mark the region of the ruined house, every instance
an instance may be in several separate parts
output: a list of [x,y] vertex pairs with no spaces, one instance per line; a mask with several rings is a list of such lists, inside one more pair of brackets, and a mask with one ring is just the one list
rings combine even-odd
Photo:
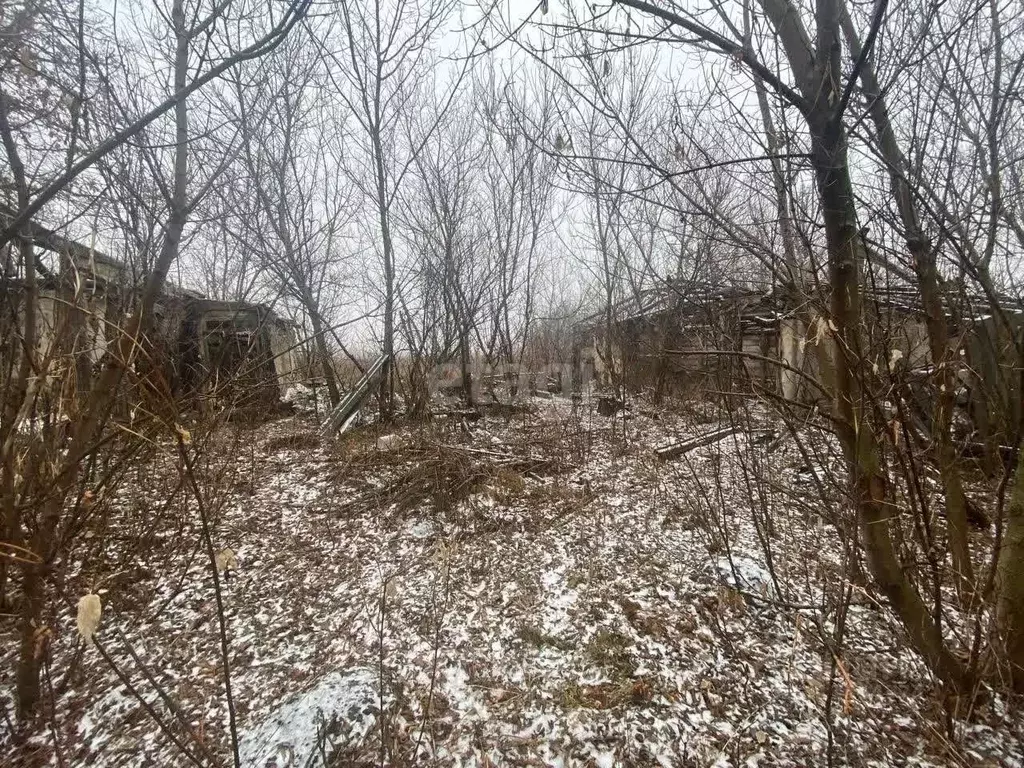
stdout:
[[614,385],[619,378],[634,389],[652,387],[659,393],[693,392],[713,388],[722,392],[753,381],[768,386],[778,375],[776,368],[760,358],[777,356],[782,315],[777,299],[770,294],[738,288],[717,289],[690,286],[686,290],[654,289],[642,292],[614,306],[610,319],[605,312],[591,316],[578,329],[575,357],[581,367],[592,369],[594,380],[601,386]]
[[[808,383],[811,378],[828,386],[831,351],[828,321],[808,301],[798,306],[781,290],[687,284],[645,291],[613,307],[610,325],[605,312],[591,316],[578,328],[576,358],[580,367],[590,366],[600,384],[613,384],[616,377],[634,389],[653,388],[657,393],[709,391],[734,394],[767,393],[790,401],[807,403],[822,398],[822,392]],[[990,315],[991,302],[988,298],[961,294],[950,297],[945,306],[951,342],[957,353],[962,402],[982,432],[988,431],[981,423],[992,419],[993,402],[1005,412],[997,417],[1005,423],[1015,422],[1021,406],[1019,345],[1024,324],[1024,308],[1018,300],[998,296],[999,322]],[[864,329],[869,347],[880,359],[872,361],[884,369],[887,363],[897,364],[920,398],[921,413],[926,413],[929,394],[924,383],[932,362],[924,313],[916,291],[901,287],[864,292]],[[984,398],[971,395],[984,390]]]
[[268,307],[258,304],[213,300],[194,294],[167,294],[156,304],[155,311],[158,334],[166,346],[172,390],[185,393],[241,393],[250,401],[276,401],[288,387],[299,380],[299,356],[294,325],[276,314]]
[[[239,393],[247,403],[276,401],[299,376],[299,356],[294,325],[264,305],[212,300],[168,282],[154,309],[153,346],[163,376],[175,396],[183,399],[211,397],[238,402]],[[36,246],[51,256],[39,260],[36,352],[39,360],[46,360],[55,350],[55,342],[63,335],[67,347],[74,350],[74,370],[80,389],[112,349],[115,330],[124,312],[128,311],[141,281],[122,263],[91,247],[71,240],[35,223],[26,230]],[[4,325],[1,351],[5,372],[16,357],[19,333],[14,332],[14,324],[23,325],[24,280],[5,257],[3,296]],[[13,212],[0,209],[0,221],[9,221]]]

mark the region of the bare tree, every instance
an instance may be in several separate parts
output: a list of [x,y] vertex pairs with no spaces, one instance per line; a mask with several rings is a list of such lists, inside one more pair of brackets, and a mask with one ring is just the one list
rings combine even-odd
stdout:
[[[939,678],[956,691],[969,692],[974,676],[950,650],[937,617],[907,574],[891,535],[897,522],[890,510],[895,490],[886,470],[882,415],[874,404],[876,383],[871,372],[873,352],[863,330],[866,267],[875,263],[862,223],[862,195],[856,194],[850,157],[849,111],[860,82],[867,94],[869,115],[877,131],[881,156],[887,164],[907,246],[915,255],[916,281],[927,313],[933,358],[939,367],[948,359],[948,343],[942,328],[944,320],[933,259],[915,221],[911,192],[900,180],[900,150],[886,133],[885,96],[871,79],[871,57],[886,17],[887,4],[878,2],[865,22],[866,32],[859,36],[837,0],[819,0],[810,12],[789,2],[760,2],[760,13],[747,28],[758,32],[744,35],[732,26],[730,9],[705,16],[676,8],[671,10],[640,0],[623,0],[619,3],[682,29],[727,57],[770,90],[775,98],[800,115],[809,146],[825,239],[831,297],[827,317],[834,344],[834,422],[844,450],[864,544],[873,576],[914,643]],[[949,530],[954,566],[967,589],[971,578],[962,493],[948,447],[948,395],[938,398],[933,427],[950,517]],[[1018,636],[1019,598],[1015,579],[1003,577],[1000,601],[1003,637]],[[993,555],[1001,564],[1019,561],[1012,536]],[[783,67],[766,65],[776,44],[783,54]],[[1011,655],[1006,659],[1011,669],[1020,670],[1020,661]],[[1012,511],[1006,521],[1010,531],[1019,519]],[[852,64],[848,71],[844,66],[844,47]]]
[[260,265],[275,277],[283,292],[300,307],[312,326],[312,343],[333,405],[341,400],[328,339],[332,333],[330,309],[344,263],[340,253],[353,215],[352,196],[346,175],[342,171],[341,146],[346,137],[321,97],[313,98],[313,93],[326,87],[320,60],[309,37],[295,37],[284,45],[283,55],[262,63],[256,71],[237,75],[233,84],[238,126],[242,134],[243,183],[230,190],[238,230],[231,234],[240,247],[252,247],[258,252]]
[[534,317],[536,281],[543,266],[542,247],[552,230],[551,209],[555,202],[554,186],[555,158],[529,137],[536,136],[543,142],[551,134],[554,115],[553,82],[544,76],[533,80],[515,74],[499,75],[493,60],[486,72],[486,79],[477,86],[477,109],[484,124],[484,164],[486,181],[481,192],[485,196],[486,245],[494,261],[491,295],[488,302],[492,309],[493,320],[484,352],[491,363],[505,363],[515,370],[520,366]]
[[[393,217],[393,208],[406,172],[420,151],[425,135],[406,141],[401,129],[404,116],[414,110],[418,79],[426,75],[430,62],[429,44],[438,37],[454,8],[452,0],[432,0],[426,3],[414,3],[407,0],[376,0],[368,4],[337,0],[335,26],[324,33],[321,50],[332,69],[342,74],[333,81],[338,95],[345,103],[356,124],[351,144],[360,149],[365,178],[357,172],[354,177],[375,212],[375,239],[379,238],[378,251],[382,265],[383,353],[389,359],[381,390],[381,409],[384,419],[390,418],[394,411],[394,372],[396,300],[396,247]],[[426,136],[432,131],[432,126],[426,126]]]
[[[799,115],[806,156],[814,173],[817,202],[810,211],[820,219],[828,265],[829,304],[823,320],[832,338],[829,383],[834,399],[833,421],[844,449],[863,540],[873,575],[918,649],[941,680],[960,692],[969,691],[974,677],[956,658],[945,641],[941,612],[927,605],[896,551],[892,532],[898,522],[889,511],[894,492],[886,467],[885,417],[875,404],[878,393],[891,386],[875,377],[877,354],[873,335],[864,333],[866,280],[874,278],[876,266],[904,280],[909,273],[873,250],[859,220],[866,195],[856,193],[849,158],[848,112],[885,18],[886,4],[877,5],[867,20],[863,42],[848,46],[853,69],[844,70],[842,53],[844,42],[843,10],[837,2],[820,0],[810,12],[789,3],[763,2],[757,14],[744,3],[738,9],[716,4],[706,11],[669,10],[642,0],[622,0],[621,5],[658,18],[654,33],[640,35],[645,40],[664,32],[664,22],[700,39],[702,43],[728,57],[728,64],[765,87],[787,112]],[[970,564],[965,545],[966,531],[956,476],[944,472],[947,500],[951,506],[949,532],[955,570],[970,584]],[[631,140],[644,164],[678,186],[651,149],[651,141],[635,136]],[[777,163],[773,169],[777,216],[783,222],[798,205],[778,194],[783,171]],[[774,121],[765,92],[759,102],[762,127],[771,140]],[[933,334],[933,354],[938,362],[947,359],[946,347],[937,332]],[[735,232],[717,206],[710,211],[717,224]],[[794,255],[787,254],[784,260],[789,284],[793,284]],[[939,401],[937,423],[941,431],[949,409]],[[937,306],[927,285],[920,287],[925,305]],[[766,162],[780,154],[778,140],[772,141]],[[748,13],[742,31],[732,22]],[[813,244],[814,235],[801,235],[805,242]],[[815,37],[807,33],[808,22],[816,29]],[[719,166],[746,161],[728,159]],[[792,244],[794,228],[784,238]],[[874,94],[876,108],[882,94]]]
[[[441,327],[453,329],[461,371],[463,396],[467,407],[474,406],[472,370],[474,354],[477,348],[473,337],[481,335],[479,314],[495,272],[480,225],[482,210],[481,197],[475,178],[482,164],[483,149],[480,139],[480,125],[470,111],[450,110],[416,157],[413,176],[417,188],[404,202],[404,219],[410,232],[412,248],[422,262],[420,276],[424,283],[423,302],[440,302]],[[438,363],[445,363],[447,355],[443,351]],[[450,147],[460,147],[453,157]]]
[[[23,718],[33,713],[40,699],[40,669],[45,658],[44,613],[47,603],[49,574],[80,528],[86,479],[83,472],[105,442],[104,432],[124,377],[139,358],[139,342],[150,325],[154,305],[178,253],[189,212],[189,96],[241,61],[270,53],[305,12],[306,3],[298,2],[266,17],[263,12],[222,3],[209,10],[186,8],[183,0],[174,0],[165,13],[173,46],[171,77],[162,100],[133,114],[120,113],[118,106],[130,103],[126,98],[113,102],[106,114],[112,121],[89,129],[90,142],[83,141],[83,114],[96,114],[79,99],[70,99],[71,131],[58,135],[60,162],[36,165],[40,171],[31,184],[22,170],[26,147],[34,146],[31,136],[40,123],[30,119],[19,125],[12,99],[23,98],[12,81],[4,80],[0,122],[8,164],[21,181],[16,211],[5,224],[0,247],[16,239],[20,248],[19,271],[29,282],[26,307],[39,302],[32,282],[38,267],[31,244],[32,218],[95,164],[173,110],[171,125],[171,170],[162,189],[168,209],[157,255],[128,314],[116,319],[120,330],[108,348],[109,362],[91,384],[83,403],[75,410],[66,445],[56,431],[38,437],[49,447],[36,453],[39,459],[32,472],[9,473],[3,498],[21,502],[7,511],[13,545],[36,555],[21,564],[22,579],[21,638],[17,679],[18,708]],[[37,325],[32,308],[23,314],[25,329],[20,350],[19,383],[9,388],[2,434],[3,464],[12,468],[19,450],[14,441],[15,427],[34,406],[35,396],[29,385],[30,370],[38,383],[44,380],[46,368],[35,358]],[[103,61],[87,47],[79,31],[72,69],[77,87],[64,85],[73,94],[82,94],[86,70],[107,88],[113,82],[109,72],[98,68]],[[229,8],[247,20],[230,33],[222,22]],[[132,83],[137,93],[151,93],[151,86]],[[81,17],[70,28],[84,29]],[[53,452],[54,462],[45,460],[48,451]]]

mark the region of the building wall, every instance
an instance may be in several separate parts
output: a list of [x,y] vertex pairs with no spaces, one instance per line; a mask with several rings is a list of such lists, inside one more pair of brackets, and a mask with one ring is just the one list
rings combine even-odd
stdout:
[[[173,392],[183,394],[201,384],[210,367],[203,336],[204,321],[215,320],[236,325],[240,335],[248,333],[255,342],[256,358],[242,366],[243,386],[280,393],[302,375],[293,326],[262,305],[208,300],[169,284],[164,295],[158,298],[154,311],[153,360],[140,361],[140,366],[150,365],[166,375]],[[54,260],[60,264],[60,281],[51,281],[41,288],[36,309],[36,353],[40,361],[51,358],[57,338],[67,339],[69,360],[53,360],[48,376],[75,371],[79,390],[89,385],[97,365],[111,349],[119,331],[109,323],[121,322],[125,300],[136,295],[136,284],[123,264],[86,247],[68,241],[67,252],[57,253]],[[21,353],[11,341],[18,337],[17,324],[24,325],[23,286],[15,280],[8,280],[2,285],[11,321],[0,347],[5,364]]]
[[622,347],[614,338],[611,347],[612,358],[610,362],[606,360],[607,354],[605,337],[603,331],[599,331],[588,334],[585,342],[579,347],[578,358],[579,376],[581,385],[597,388],[604,388],[612,386],[612,370],[622,371]]
[[806,347],[805,336],[806,330],[803,322],[799,317],[782,318],[779,322],[779,360],[788,367],[780,367],[779,375],[780,383],[780,393],[785,400],[796,401],[802,396],[802,391],[807,385],[800,373],[804,368],[805,351]]
[[[42,359],[49,355],[56,337],[57,317],[56,308],[58,304],[54,292],[41,292],[36,310],[36,331],[37,341],[36,345],[37,355]],[[21,324],[24,331],[24,315]]]
[[[806,379],[818,380],[826,390],[831,389],[835,355],[834,341],[826,320],[816,315],[807,318],[789,316],[772,321],[768,315],[741,314],[743,308],[729,306],[705,316],[688,317],[668,333],[653,320],[623,322],[612,350],[616,371],[624,373],[627,385],[640,387],[653,384],[658,376],[668,381],[670,390],[697,390],[708,387],[740,394],[753,386],[777,390],[786,400],[803,401],[820,398],[823,393]],[[919,369],[932,363],[926,325],[917,313],[896,310],[868,322],[868,343],[878,356],[877,364],[882,368],[890,359],[897,367]],[[604,358],[603,332],[591,333],[580,357],[591,361],[601,383],[610,377]],[[669,354],[659,359],[661,350],[667,348],[682,354]],[[772,364],[771,359],[778,360],[786,366]]]
[[[740,309],[730,304],[722,311],[702,310],[682,318],[670,311],[621,321],[615,330],[611,358],[615,373],[622,375],[626,387],[636,390],[653,387],[657,394],[689,394],[711,389],[741,393],[754,390],[752,385],[774,389],[776,385],[774,366],[758,358],[775,356],[777,346],[776,329],[763,320],[741,320]],[[612,372],[607,360],[604,327],[591,330],[580,347],[578,367],[591,366],[598,386],[612,384]],[[746,357],[740,354],[717,354],[722,351],[729,353],[748,353]]]
[[72,307],[53,290],[45,290],[40,292],[36,315],[37,353],[41,359],[50,354],[58,333],[64,330],[71,335],[73,348],[92,363],[97,363],[105,354],[112,339],[106,321],[108,307],[107,298],[103,294],[79,295],[76,307]]
[[282,391],[289,386],[299,382],[301,377],[300,358],[294,326],[290,323],[281,319],[275,319],[270,322],[269,335],[275,370]]
[[[803,401],[822,398],[822,392],[807,381],[807,376],[819,382],[829,391],[833,383],[831,373],[834,367],[835,349],[831,332],[820,315],[814,314],[806,325],[803,318],[789,317],[780,320],[778,352],[780,360],[796,372],[780,368],[779,378],[781,394],[788,400]],[[866,342],[877,358],[874,362],[882,371],[889,363],[896,369],[919,370],[930,365],[932,361],[926,323],[918,314],[906,312],[890,312],[868,324]],[[802,371],[806,376],[801,376],[797,371]]]

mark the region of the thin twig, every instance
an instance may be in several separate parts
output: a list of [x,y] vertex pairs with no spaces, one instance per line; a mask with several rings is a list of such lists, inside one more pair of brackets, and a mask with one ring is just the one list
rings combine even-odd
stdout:
[[206,506],[197,482],[195,468],[181,433],[176,431],[176,439],[179,453],[184,463],[189,483],[195,497],[202,527],[202,533],[213,580],[219,627],[219,637],[226,697],[229,719],[229,729],[231,738],[233,759],[235,768],[241,768],[235,710],[231,686],[230,659],[227,635],[227,623],[219,577]]
[[189,751],[187,747],[173,732],[152,706],[133,685],[129,677],[117,664],[107,652],[98,638],[93,636],[93,643],[103,659],[110,667],[118,678],[125,686],[131,695],[137,699],[146,711],[164,733],[192,763],[201,768],[205,768],[203,763]]

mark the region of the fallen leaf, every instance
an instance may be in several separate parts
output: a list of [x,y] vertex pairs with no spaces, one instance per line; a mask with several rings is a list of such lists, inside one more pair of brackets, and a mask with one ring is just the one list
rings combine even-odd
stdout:
[[78,602],[77,619],[77,629],[88,647],[93,645],[93,636],[98,628],[101,619],[102,605],[100,595],[93,593],[88,593],[80,598]]

